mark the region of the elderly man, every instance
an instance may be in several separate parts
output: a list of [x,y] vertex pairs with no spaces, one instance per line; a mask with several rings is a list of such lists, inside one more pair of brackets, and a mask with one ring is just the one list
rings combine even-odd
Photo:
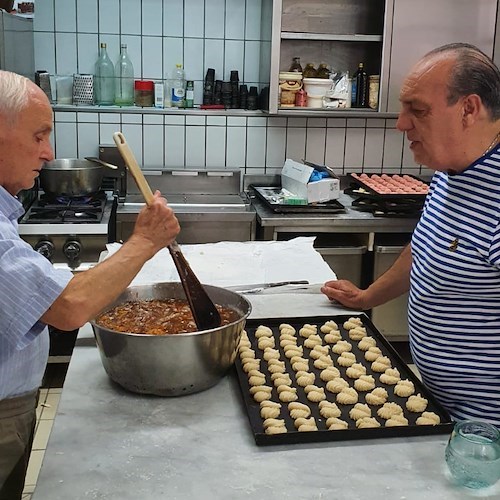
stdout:
[[37,393],[47,361],[49,344],[47,324],[63,330],[72,330],[81,326],[114,300],[126,288],[145,262],[174,240],[179,231],[178,220],[158,191],[152,205],[142,210],[137,220],[133,234],[117,253],[91,270],[73,276],[70,272],[55,270],[51,264],[20,238],[17,232],[17,220],[23,213],[23,207],[16,197],[19,190],[31,188],[44,163],[53,159],[53,151],[49,141],[53,118],[51,105],[43,91],[29,80],[13,73],[0,71],[0,499],[14,500],[21,497],[34,428]]
[[500,96],[500,72],[493,62],[475,46],[457,43],[438,48],[425,55],[411,71],[402,88],[400,96],[402,106],[397,125],[406,134],[416,161],[436,171],[433,177],[423,213],[409,245],[390,269],[365,290],[360,290],[351,283],[342,280],[325,283],[322,291],[331,299],[353,308],[368,309],[388,301],[409,290],[409,337],[412,356],[426,386],[456,420],[473,419],[485,421],[500,427]]

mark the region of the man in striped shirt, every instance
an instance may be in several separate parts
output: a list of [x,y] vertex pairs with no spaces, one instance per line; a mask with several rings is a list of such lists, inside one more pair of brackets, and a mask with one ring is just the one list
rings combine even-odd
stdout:
[[49,140],[53,121],[52,108],[44,92],[28,79],[6,71],[0,71],[0,500],[21,498],[34,429],[37,392],[42,379],[48,356],[49,339],[47,325],[69,331],[80,327],[114,300],[129,284],[147,260],[174,240],[179,231],[178,220],[158,191],[152,205],[141,210],[133,234],[117,253],[91,270],[73,276],[70,272],[55,270],[50,263],[20,238],[17,231],[17,220],[25,211],[16,196],[20,190],[32,188],[44,163],[53,159],[53,151]]
[[409,290],[409,337],[412,356],[426,386],[456,420],[473,419],[488,422],[500,427],[500,94],[500,72],[491,59],[474,46],[456,43],[437,48],[423,57],[412,70],[404,83],[400,95],[402,106],[397,125],[406,134],[416,161],[435,171],[422,215],[409,245],[390,269],[364,291],[345,281],[326,282],[322,290],[329,298],[356,309],[368,309],[386,302]]

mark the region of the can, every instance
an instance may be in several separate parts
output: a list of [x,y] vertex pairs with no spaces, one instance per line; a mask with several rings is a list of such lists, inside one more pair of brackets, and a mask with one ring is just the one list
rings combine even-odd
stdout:
[[304,89],[303,88],[299,90],[298,90],[295,95],[295,106],[298,107],[306,107],[307,105],[307,95]]
[[370,109],[377,109],[378,107],[379,88],[380,82],[380,75],[370,75],[368,79],[368,87],[369,91],[368,102]]

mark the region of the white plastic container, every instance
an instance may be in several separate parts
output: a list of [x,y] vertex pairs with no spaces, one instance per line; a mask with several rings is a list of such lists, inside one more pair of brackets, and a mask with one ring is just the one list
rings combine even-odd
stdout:
[[323,108],[323,97],[332,89],[333,85],[333,81],[329,79],[315,78],[304,78],[303,80],[304,90],[306,91],[308,99],[307,100],[307,107],[316,108]]

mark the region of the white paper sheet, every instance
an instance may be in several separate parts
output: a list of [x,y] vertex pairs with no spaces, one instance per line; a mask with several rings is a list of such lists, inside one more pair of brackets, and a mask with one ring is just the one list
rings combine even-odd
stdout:
[[[328,280],[336,279],[336,275],[322,257],[313,247],[315,237],[300,237],[287,241],[269,241],[225,242],[191,245],[181,245],[181,250],[195,273],[202,283],[225,287],[224,286],[293,280],[307,280],[311,283],[323,283]],[[146,263],[133,281],[132,285],[148,284],[158,282],[180,281],[169,251],[164,249]],[[107,244],[108,256],[113,254],[122,246],[118,243]]]

